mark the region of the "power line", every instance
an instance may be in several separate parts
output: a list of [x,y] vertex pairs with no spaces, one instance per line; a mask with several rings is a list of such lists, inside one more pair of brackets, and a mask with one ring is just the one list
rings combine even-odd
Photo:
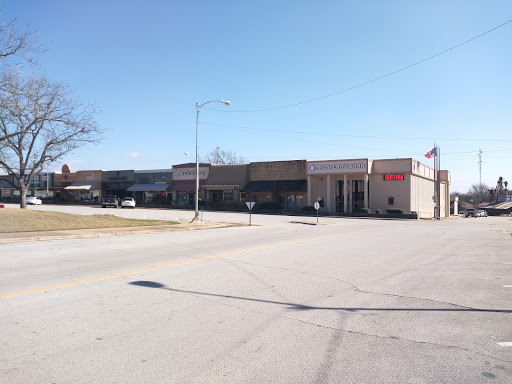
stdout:
[[444,54],[471,42],[492,32],[512,22],[512,19],[489,30],[453,46],[447,49],[430,56],[414,63],[401,68],[394,71],[373,79],[359,84],[333,93],[315,98],[291,104],[261,109],[245,110],[221,110],[209,108],[203,108],[206,109],[227,113],[249,113],[269,111],[281,109],[289,108],[321,100],[362,87],[367,85],[384,79],[433,59]]
[[[238,125],[230,124],[214,123],[202,122],[202,124],[220,127],[225,127],[238,128],[256,131],[260,131],[284,133],[302,134],[306,135],[323,136],[345,137],[358,138],[386,139],[399,140],[432,140],[432,137],[410,137],[388,136],[360,135],[329,133],[303,131],[291,130],[284,130],[260,128]],[[512,139],[489,139],[477,138],[473,139],[469,138],[437,138],[437,140],[446,141],[475,141],[482,142],[486,141],[493,142],[501,142],[512,141]]]

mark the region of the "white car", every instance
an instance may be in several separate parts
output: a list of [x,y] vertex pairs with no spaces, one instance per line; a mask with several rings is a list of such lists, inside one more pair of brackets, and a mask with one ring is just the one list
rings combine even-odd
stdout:
[[125,197],[122,201],[121,205],[123,209],[124,208],[127,207],[132,208],[134,209],[136,204],[134,199],[131,197]]
[[33,205],[40,205],[42,204],[42,200],[39,198],[35,196],[27,196],[26,200],[26,204]]

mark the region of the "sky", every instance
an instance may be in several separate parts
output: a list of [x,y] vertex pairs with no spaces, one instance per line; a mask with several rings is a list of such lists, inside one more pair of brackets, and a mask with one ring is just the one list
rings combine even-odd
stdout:
[[247,1],[100,0],[76,1],[4,0],[0,2],[1,23],[15,17],[35,30],[47,49],[36,58],[52,80],[69,84],[77,98],[100,108],[97,120],[104,132],[101,144],[82,147],[49,168],[57,171],[67,162],[73,171],[171,168],[173,164],[195,162],[196,138],[196,105],[213,100],[231,100],[230,107],[215,102],[202,106],[199,115],[199,155],[205,155],[219,147],[255,161],[413,158],[433,167],[434,162],[423,155],[436,144],[440,149],[441,168],[451,171],[451,192],[465,192],[480,181],[479,150],[481,154],[481,182],[494,187],[500,175],[512,183],[512,2],[508,0],[356,1]]

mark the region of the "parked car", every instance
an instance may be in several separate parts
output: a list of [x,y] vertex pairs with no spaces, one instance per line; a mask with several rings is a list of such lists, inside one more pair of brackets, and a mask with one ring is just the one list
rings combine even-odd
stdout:
[[33,205],[40,205],[42,204],[42,200],[39,198],[35,196],[27,196],[26,200],[26,204]]
[[117,208],[118,206],[118,202],[117,197],[113,196],[106,196],[102,198],[101,205],[102,203],[102,208],[111,207]]
[[122,208],[128,207],[134,209],[136,204],[135,200],[131,197],[126,197],[122,200],[121,204]]
[[469,208],[466,210],[465,217],[478,217],[477,214],[477,213],[476,209],[472,208]]
[[465,211],[461,211],[460,210],[459,215],[465,215]]
[[487,217],[488,215],[487,211],[483,210],[477,210],[477,216],[480,217]]

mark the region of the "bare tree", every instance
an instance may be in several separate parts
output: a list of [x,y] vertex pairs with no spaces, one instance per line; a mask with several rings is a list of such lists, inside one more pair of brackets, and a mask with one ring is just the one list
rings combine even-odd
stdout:
[[33,61],[29,55],[31,52],[38,52],[43,50],[43,46],[39,44],[34,32],[30,30],[29,26],[19,27],[17,19],[12,19],[6,24],[0,24],[0,58],[3,66],[5,59],[10,58],[17,57],[25,61]]
[[[44,47],[39,42],[34,32],[31,31],[28,25],[24,27],[20,27],[17,19],[11,19],[7,24],[0,24],[0,92],[7,85],[6,81],[22,74],[20,70],[24,64],[35,64],[31,54],[44,51]],[[13,137],[13,132],[8,136],[0,135],[0,144],[9,137]]]
[[200,156],[200,161],[204,163],[217,164],[247,164],[247,160],[241,155],[237,155],[236,153],[229,151],[221,150],[219,146],[217,148],[208,153],[206,156]]
[[45,165],[56,161],[77,148],[86,144],[99,142],[102,132],[95,120],[96,110],[94,106],[76,102],[69,87],[63,84],[51,82],[45,75],[33,76],[7,76],[0,79],[3,83],[3,88],[0,93],[0,137],[5,138],[0,143],[0,167],[14,176],[17,185],[12,185],[20,190],[20,207],[25,209],[27,191],[33,176],[42,170]]
[[490,202],[490,187],[483,183],[481,184],[473,184],[468,191],[464,196],[466,201],[470,202],[474,205],[478,205],[484,202]]

